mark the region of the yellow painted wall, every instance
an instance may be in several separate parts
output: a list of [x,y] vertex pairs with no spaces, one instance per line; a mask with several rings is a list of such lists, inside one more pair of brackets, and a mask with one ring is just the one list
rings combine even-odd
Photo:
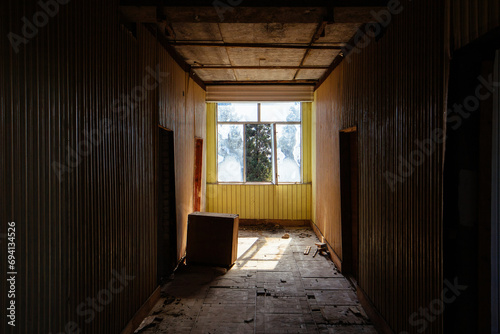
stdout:
[[[217,183],[217,176],[216,172],[217,170],[216,166],[217,160],[217,149],[216,144],[217,132],[216,125],[217,127],[216,116],[216,103],[208,103],[206,108],[207,112],[206,122],[207,126],[206,136],[207,148],[207,184]],[[207,202],[208,205],[208,199]]]
[[246,184],[218,184],[216,171],[217,155],[216,138],[217,134],[216,123],[216,104],[210,103],[207,107],[207,173],[206,208],[207,212],[230,213],[239,214],[241,219],[263,219],[310,220],[312,216],[312,151],[311,147],[312,143],[311,129],[312,121],[311,115],[312,103],[302,103],[302,140],[303,184],[258,185]]
[[311,184],[269,185],[239,185],[217,184],[207,184],[207,212],[230,213],[239,214],[241,219],[276,219],[299,220],[311,220],[311,197],[312,191]]
[[[316,180],[317,182],[316,175],[316,152],[317,148],[316,139],[316,130],[317,126],[316,119],[316,103],[312,103],[311,108],[311,172],[312,194],[312,206],[311,219],[314,224],[316,221],[316,191],[317,185]],[[314,101],[316,101],[316,93],[315,91]]]
[[303,183],[312,183],[312,162],[311,158],[312,150],[311,143],[312,145],[312,103],[302,103],[302,143],[303,175]]

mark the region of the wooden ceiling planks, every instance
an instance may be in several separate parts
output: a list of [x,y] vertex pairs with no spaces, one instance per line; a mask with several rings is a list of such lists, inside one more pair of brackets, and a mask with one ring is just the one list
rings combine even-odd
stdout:
[[278,23],[317,23],[323,21],[325,17],[331,16],[338,23],[356,23],[365,22],[372,18],[371,11],[376,11],[382,8],[375,6],[336,8],[333,12],[329,11],[328,7],[291,7],[287,6],[283,7],[274,6],[248,7],[245,3],[245,6],[232,7],[228,5],[220,8],[215,5],[203,7],[191,7],[181,6],[177,7],[165,6],[161,7],[140,5],[120,6],[120,11],[124,18],[130,22],[153,23],[158,22],[158,17],[162,16],[169,22],[175,23],[179,22],[204,23],[267,23],[271,22]]
[[[160,35],[163,44],[187,71],[202,84],[206,82],[223,84],[228,81],[253,83],[258,82],[279,83],[283,82],[292,83],[303,82],[303,80],[320,82],[331,71],[326,66],[336,65],[342,58],[338,55],[357,31],[365,23],[373,19],[372,12],[380,8],[360,1],[347,6],[347,2],[339,1],[335,8],[326,2],[313,2],[307,5],[294,2],[284,7],[278,7],[276,2],[272,7],[264,3],[260,6],[255,2],[243,6],[218,8],[214,6],[204,6],[204,2],[198,2],[192,6],[175,6],[171,4],[159,6],[138,5],[132,1],[125,1],[120,8],[124,21],[141,22],[146,23],[150,26],[157,26],[156,33]],[[317,66],[312,69],[305,66]]]

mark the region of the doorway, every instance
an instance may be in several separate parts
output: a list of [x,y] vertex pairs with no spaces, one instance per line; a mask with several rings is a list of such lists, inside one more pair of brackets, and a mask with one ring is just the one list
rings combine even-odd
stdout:
[[[500,228],[500,90],[497,86],[494,96],[492,106],[493,106],[492,125],[492,169],[491,180],[492,194],[491,201],[492,205],[491,210],[491,291],[491,310],[492,320],[491,328],[492,333],[500,333],[500,277],[500,234],[499,236]],[[500,82],[500,49],[496,51],[494,66],[494,82]]]
[[498,164],[495,168],[495,155],[494,151],[495,133],[498,129],[498,105],[495,101],[498,97],[498,91],[495,87],[498,68],[498,54],[500,31],[497,31],[455,52],[450,69],[447,122],[447,134],[444,175],[443,257],[444,265],[444,287],[450,282],[456,282],[464,288],[453,302],[446,306],[444,316],[444,333],[482,333],[499,332],[495,329],[498,312],[498,289],[495,293],[494,285],[498,286],[498,277],[494,278],[495,258],[499,251],[495,246],[494,230],[495,226],[494,208],[498,207],[498,200],[491,196],[495,190],[495,174],[498,178]]
[[357,129],[354,127],[340,131],[340,136],[339,140],[340,146],[340,167],[341,189],[341,218],[342,240],[342,273],[351,277],[357,280],[358,276],[359,233],[358,226],[358,158],[357,135]]
[[159,128],[158,174],[158,225],[157,242],[158,246],[157,261],[157,271],[158,283],[161,284],[164,278],[171,274],[175,268],[177,263],[177,238],[176,215],[175,182],[174,132],[163,128]]
[[203,160],[203,138],[195,138],[195,158],[194,181],[194,211],[201,211],[202,186],[202,182]]

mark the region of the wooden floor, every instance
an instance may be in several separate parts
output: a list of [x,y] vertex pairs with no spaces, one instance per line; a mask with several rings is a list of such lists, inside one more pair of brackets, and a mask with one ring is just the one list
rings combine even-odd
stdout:
[[[320,255],[313,257],[318,239],[309,228],[284,228],[267,224],[267,228],[241,227],[239,232],[238,259],[235,265],[228,271],[222,268],[200,267],[182,267],[163,288],[163,296],[150,314],[135,332],[144,334],[161,333],[192,333],[200,334],[229,333],[233,334],[248,333],[337,333],[341,334],[362,333],[377,333],[360,305],[351,285],[336,269],[333,263],[327,258]],[[304,255],[304,250],[308,246],[312,247],[310,255]],[[290,239],[281,238],[285,233],[289,233]]]

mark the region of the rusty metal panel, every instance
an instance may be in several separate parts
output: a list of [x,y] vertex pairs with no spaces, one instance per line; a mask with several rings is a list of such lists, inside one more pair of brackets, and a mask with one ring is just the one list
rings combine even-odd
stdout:
[[[443,3],[427,0],[416,2],[402,1],[402,13],[392,16],[392,24],[379,42],[373,39],[363,48],[350,54],[317,91],[315,122],[317,134],[316,143],[316,211],[315,222],[338,256],[342,260],[339,146],[339,130],[355,126],[358,130],[359,164],[359,271],[358,284],[392,329],[396,332],[417,333],[421,326],[410,320],[410,316],[440,297],[443,283],[442,262],[442,186],[443,144],[432,140],[434,131],[445,128],[443,117],[446,109],[446,94],[447,62],[445,56],[445,27],[443,21]],[[427,333],[442,333],[442,316],[438,315],[434,321],[427,321]],[[427,154],[420,144],[427,140],[431,141],[431,152]]]

